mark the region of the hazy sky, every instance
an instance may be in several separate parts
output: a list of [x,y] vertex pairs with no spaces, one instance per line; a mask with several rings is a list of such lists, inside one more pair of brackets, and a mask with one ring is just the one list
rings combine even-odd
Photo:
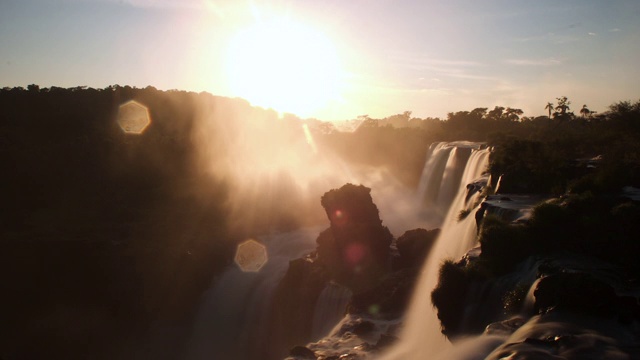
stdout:
[[[210,92],[216,95],[248,97],[253,103],[324,119],[347,119],[366,114],[377,118],[411,110],[416,117],[445,116],[447,112],[499,105],[522,108],[528,116],[545,114],[544,105],[559,96],[568,95],[576,114],[583,104],[600,113],[617,100],[640,100],[640,0],[531,0],[443,1],[417,0],[291,0],[287,1],[207,0],[0,0],[0,86],[25,86],[34,83],[44,87],[85,85],[101,88],[113,84]],[[256,32],[255,24],[275,24],[283,19],[298,24],[279,32],[263,26]],[[296,79],[317,83],[315,87],[295,83]],[[254,55],[257,42],[269,44]],[[286,39],[271,41],[265,37]],[[265,79],[261,73],[272,73]]]

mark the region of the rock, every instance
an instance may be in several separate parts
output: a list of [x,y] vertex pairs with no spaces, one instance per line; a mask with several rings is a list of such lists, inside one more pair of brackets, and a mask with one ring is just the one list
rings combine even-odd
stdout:
[[420,228],[412,230],[408,230],[396,240],[396,245],[400,256],[398,268],[406,267],[421,266],[424,262],[437,237],[440,233],[440,229],[427,230]]
[[523,325],[527,321],[521,317],[515,317],[513,318],[502,321],[495,322],[488,325],[485,329],[484,333],[488,335],[510,335]]
[[389,347],[389,346],[394,344],[398,339],[397,337],[392,335],[386,334],[381,334],[379,339],[375,346],[378,349],[383,349]]
[[290,351],[290,356],[306,359],[316,359],[315,353],[311,350],[308,348],[304,346],[294,346]]
[[375,325],[370,321],[365,320],[361,319],[357,319],[357,320],[345,323],[342,326],[338,332],[338,335],[342,335],[346,333],[351,333],[360,336],[366,335],[375,329]]
[[463,318],[467,295],[471,282],[462,264],[451,261],[445,261],[440,268],[438,283],[431,294],[431,299],[432,303],[436,309],[438,318],[441,322],[441,332],[446,336],[450,338],[457,336],[461,329],[461,323]]
[[534,292],[535,302],[534,307],[538,313],[544,314],[553,309],[561,309],[567,311],[582,313],[593,315],[607,315],[613,312],[614,306],[617,301],[617,296],[613,288],[608,284],[600,280],[589,274],[583,273],[557,273],[557,274],[546,276],[540,280]]
[[353,348],[355,350],[363,352],[371,352],[371,351],[376,348],[372,345],[366,342],[363,342],[363,343]]
[[332,229],[329,227],[321,232],[316,240],[317,245],[316,254],[319,263],[323,265],[327,270],[331,272],[332,277],[336,277],[339,275],[337,269],[341,269],[342,258],[340,255]]
[[620,296],[617,300],[617,305],[616,307],[619,313],[619,321],[625,324],[630,324],[634,321],[640,321],[640,304],[638,303],[638,299],[632,296]]
[[390,254],[390,247],[393,237],[387,227],[383,226],[378,210],[371,197],[369,188],[359,185],[347,184],[339,189],[332,190],[324,194],[321,199],[321,203],[325,210],[330,222],[330,232],[323,232],[318,239],[318,261],[326,265],[334,280],[350,288],[354,293],[371,288],[388,269],[388,261]]
[[404,312],[410,300],[418,275],[419,268],[405,268],[389,274],[382,278],[378,284],[370,289],[354,294],[347,308],[347,313],[361,314],[365,314],[382,317],[397,316]]

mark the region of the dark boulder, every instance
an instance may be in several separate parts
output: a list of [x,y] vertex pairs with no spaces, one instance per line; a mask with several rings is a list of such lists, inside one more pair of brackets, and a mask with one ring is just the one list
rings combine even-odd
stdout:
[[375,330],[375,325],[372,321],[364,320],[361,318],[354,319],[356,320],[345,322],[338,331],[337,334],[341,336],[347,333],[354,334],[360,336],[364,336],[370,333]]
[[289,355],[297,358],[308,359],[316,359],[315,353],[307,347],[298,345],[298,346],[293,347],[290,351]]
[[440,268],[438,283],[431,294],[431,300],[437,311],[437,316],[441,323],[441,332],[446,336],[450,338],[454,337],[460,334],[461,324],[464,317],[464,310],[468,291],[471,285],[471,281],[463,264],[459,262],[457,263],[449,260],[444,262]]
[[324,194],[320,201],[330,221],[330,232],[323,232],[318,239],[318,261],[326,265],[335,280],[349,287],[352,291],[357,292],[371,288],[388,269],[390,247],[393,237],[387,227],[382,225],[377,206],[373,202],[370,194],[371,189],[361,185],[346,184],[339,189],[334,189]]
[[367,290],[354,294],[348,306],[347,311],[354,314],[367,314],[373,316],[392,317],[397,316],[404,312],[411,298],[418,275],[418,268],[405,268],[386,275],[373,287]]
[[617,297],[613,288],[608,284],[587,273],[572,273],[564,272],[544,277],[539,281],[534,293],[535,299],[535,303],[534,307],[537,312],[543,314],[555,309],[594,315],[607,315],[611,314],[617,301]]
[[429,252],[433,246],[440,232],[440,229],[427,230],[420,228],[412,230],[408,230],[396,240],[397,249],[400,256],[398,263],[398,268],[407,267],[421,266],[424,262]]

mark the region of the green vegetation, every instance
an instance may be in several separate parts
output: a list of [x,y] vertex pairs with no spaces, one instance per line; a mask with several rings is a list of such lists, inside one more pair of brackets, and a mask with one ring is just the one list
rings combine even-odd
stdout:
[[513,270],[516,265],[531,256],[543,256],[552,253],[566,252],[591,256],[618,265],[628,273],[640,277],[640,268],[632,258],[640,248],[640,244],[635,237],[640,229],[640,207],[638,203],[622,197],[614,197],[594,196],[591,192],[578,195],[567,195],[541,204],[535,207],[530,221],[523,224],[510,224],[494,216],[486,216],[482,223],[478,239],[481,246],[480,264],[495,276],[503,275]]

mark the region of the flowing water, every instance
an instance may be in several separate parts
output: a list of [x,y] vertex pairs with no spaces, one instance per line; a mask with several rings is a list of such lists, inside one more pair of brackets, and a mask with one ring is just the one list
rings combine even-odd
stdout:
[[[459,186],[456,194],[448,209],[447,215],[442,226],[442,231],[424,265],[408,311],[405,315],[405,324],[401,334],[399,343],[386,354],[385,358],[394,359],[431,359],[437,354],[448,349],[451,345],[440,332],[440,323],[431,304],[431,292],[437,283],[438,271],[440,265],[444,259],[458,259],[475,244],[476,238],[475,216],[468,216],[459,222],[459,212],[475,204],[477,195],[468,197],[466,184],[473,182],[482,176],[488,161],[489,149],[481,149],[477,144],[463,143],[456,146],[456,151],[449,150],[447,162],[452,164],[450,171],[459,172],[462,167],[462,175],[458,181]],[[464,162],[452,160],[451,156],[456,156],[459,147],[471,148],[468,160]],[[436,150],[431,158],[438,155]]]
[[253,350],[260,346],[261,339],[265,338],[263,331],[267,328],[266,324],[271,296],[287,269],[289,260],[300,257],[315,249],[315,239],[322,228],[317,227],[285,233],[274,234],[257,239],[267,247],[268,261],[259,272],[244,272],[234,265],[227,270],[204,295],[193,331],[186,358],[190,360],[235,359],[249,359]]
[[317,340],[327,335],[345,315],[346,308],[352,294],[348,288],[335,283],[329,283],[320,295],[316,305],[312,327],[312,340]]
[[[438,267],[443,258],[458,258],[472,246],[475,240],[475,218],[469,215],[463,222],[458,222],[458,213],[476,203],[476,195],[469,197],[465,184],[477,181],[486,167],[489,150],[476,143],[457,142],[433,144],[429,151],[417,193],[389,183],[390,179],[382,173],[368,174],[359,182],[371,187],[373,199],[380,209],[381,218],[397,237],[402,231],[417,227],[432,228],[442,226],[442,232],[423,270],[423,274],[410,308],[401,342],[394,350],[395,358],[424,358],[425,354],[433,354],[435,349],[444,349],[448,344],[439,331],[439,322],[431,306],[430,294],[436,280]],[[185,358],[189,360],[228,359],[255,359],[256,350],[270,345],[263,342],[267,327],[268,311],[272,295],[287,269],[289,261],[307,254],[316,248],[315,239],[323,227],[317,227],[290,232],[269,235],[256,239],[267,247],[269,260],[259,272],[243,272],[237,266],[232,266],[218,278],[204,295],[195,322]],[[316,304],[310,341],[318,339],[328,334],[343,317],[350,295],[347,289],[330,283],[321,294]]]

